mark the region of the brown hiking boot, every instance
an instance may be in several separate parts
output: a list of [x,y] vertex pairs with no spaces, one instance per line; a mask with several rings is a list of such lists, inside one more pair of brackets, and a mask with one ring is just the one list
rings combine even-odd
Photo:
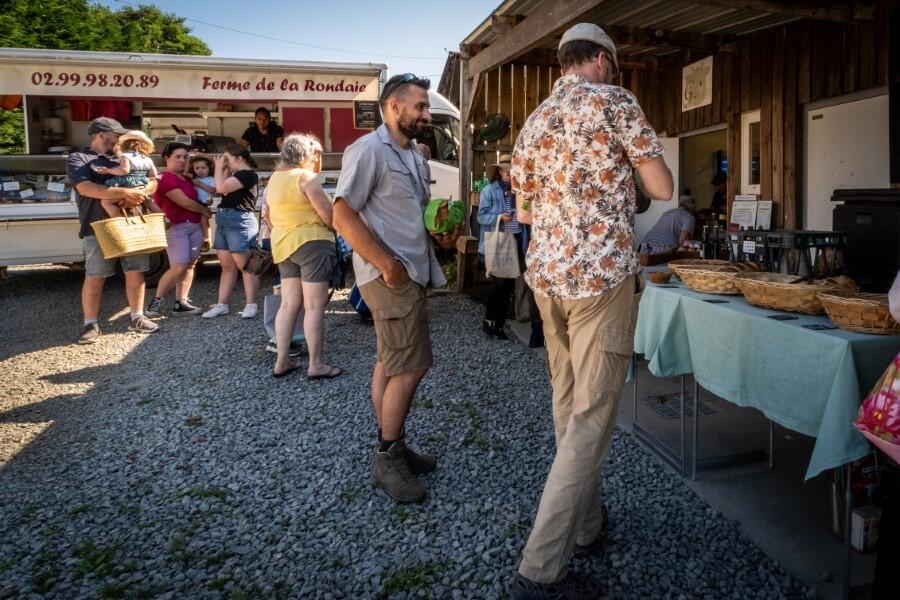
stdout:
[[434,471],[437,465],[437,459],[429,454],[415,452],[406,445],[405,449],[407,465],[411,473],[415,475],[421,475]]
[[407,464],[406,449],[403,441],[399,440],[391,445],[386,452],[376,452],[372,464],[372,478],[373,484],[382,488],[394,501],[410,503],[423,501],[426,494],[425,488],[411,472]]

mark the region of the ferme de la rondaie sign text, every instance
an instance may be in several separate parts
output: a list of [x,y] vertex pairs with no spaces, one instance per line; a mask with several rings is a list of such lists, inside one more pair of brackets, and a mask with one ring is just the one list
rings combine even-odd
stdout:
[[44,66],[4,65],[0,85],[0,94],[17,94],[47,96],[192,99],[251,101],[271,99],[286,100],[371,100],[377,98],[377,73],[346,74],[215,70],[191,69],[158,69],[139,66],[124,68],[117,66],[106,68],[99,66]]

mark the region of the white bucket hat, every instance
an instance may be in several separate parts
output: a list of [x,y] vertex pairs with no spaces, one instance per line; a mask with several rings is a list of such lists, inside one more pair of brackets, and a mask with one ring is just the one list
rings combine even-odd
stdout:
[[592,42],[600,46],[611,54],[612,60],[617,71],[620,71],[617,56],[617,51],[614,43],[607,33],[601,28],[595,24],[591,23],[579,23],[568,29],[563,35],[559,44],[559,48],[570,42],[578,40],[583,40]]

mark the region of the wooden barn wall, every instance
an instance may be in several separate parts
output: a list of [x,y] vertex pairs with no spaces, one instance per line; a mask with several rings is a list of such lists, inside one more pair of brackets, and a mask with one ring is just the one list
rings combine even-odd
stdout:
[[774,225],[792,229],[803,223],[799,209],[802,196],[802,104],[887,85],[889,50],[889,1],[883,0],[879,5],[874,22],[854,24],[801,21],[741,38],[728,50],[714,53],[713,100],[710,105],[686,112],[681,111],[681,75],[683,66],[705,58],[705,54],[687,51],[659,59],[656,68],[625,74],[623,84],[634,91],[654,128],[671,136],[719,124],[728,125],[729,202],[740,189],[740,114],[759,109],[761,118],[761,198],[775,201]]
[[[526,119],[550,93],[553,83],[560,75],[559,66],[541,66],[521,64],[507,64],[481,74],[478,92],[473,103],[471,122],[475,127],[476,135],[474,140],[472,170],[473,180],[477,180],[486,171],[486,165],[493,163],[499,154],[510,152],[517,137]],[[510,119],[510,131],[502,139],[489,143],[478,142],[477,131],[487,115],[498,112],[502,113]]]

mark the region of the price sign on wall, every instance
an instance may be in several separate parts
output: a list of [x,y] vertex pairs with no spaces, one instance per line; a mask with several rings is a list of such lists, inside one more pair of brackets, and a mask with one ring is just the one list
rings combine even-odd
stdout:
[[248,101],[269,99],[290,100],[375,100],[378,93],[377,75],[371,73],[341,74],[290,72],[244,71],[205,69],[201,66],[185,69],[157,69],[137,65],[127,68],[116,66],[43,66],[3,65],[3,76],[0,80],[0,95],[82,96],[97,97],[193,99]]

